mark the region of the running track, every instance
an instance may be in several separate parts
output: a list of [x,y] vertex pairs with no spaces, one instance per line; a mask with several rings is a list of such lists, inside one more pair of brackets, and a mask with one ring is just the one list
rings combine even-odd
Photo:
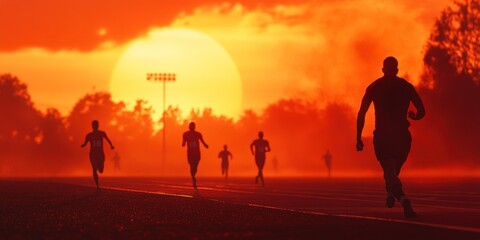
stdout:
[[[480,179],[448,179],[444,180],[434,179],[404,179],[404,189],[407,193],[419,217],[412,220],[404,218],[401,206],[397,203],[393,209],[385,208],[385,196],[382,179],[330,179],[266,178],[266,186],[255,185],[253,178],[236,178],[226,181],[220,178],[198,178],[198,190],[192,189],[190,179],[186,178],[114,178],[100,177],[101,187],[112,189],[166,195],[174,195],[180,197],[199,197],[210,200],[249,205],[256,207],[281,209],[292,211],[304,212],[310,214],[329,215],[368,219],[375,219],[379,221],[389,221],[422,225],[480,233]],[[89,178],[58,179],[59,181],[82,185],[93,186],[93,180]]]

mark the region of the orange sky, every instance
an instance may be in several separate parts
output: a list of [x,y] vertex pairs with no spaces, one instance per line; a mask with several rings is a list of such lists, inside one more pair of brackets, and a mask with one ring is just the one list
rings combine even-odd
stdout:
[[14,1],[0,0],[0,73],[13,73],[27,83],[34,102],[42,109],[55,106],[65,115],[80,97],[93,90],[109,90],[110,76],[119,58],[132,41],[147,36],[151,30],[169,27],[189,28],[206,33],[224,47],[237,66],[242,82],[242,108],[260,109],[282,97],[299,96],[327,101],[344,100],[356,106],[365,86],[380,75],[380,63],[386,55],[396,55],[400,62],[400,75],[409,74],[411,82],[417,82],[422,66],[423,47],[435,20],[449,0],[403,1],[398,0],[378,1],[374,0],[338,1],[329,0],[319,1],[262,1],[261,5],[252,1],[242,1],[231,3],[216,0],[200,1],[181,1],[181,4],[170,1],[145,0],[132,2],[128,1],[67,1],[57,0],[35,1]]

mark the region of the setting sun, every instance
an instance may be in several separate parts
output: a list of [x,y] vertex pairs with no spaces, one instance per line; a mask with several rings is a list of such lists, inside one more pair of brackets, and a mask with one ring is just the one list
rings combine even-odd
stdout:
[[241,79],[235,63],[224,48],[207,35],[197,31],[185,29],[163,29],[150,31],[147,37],[137,39],[130,44],[118,61],[113,71],[110,82],[110,90],[113,98],[127,103],[131,108],[137,99],[147,100],[155,110],[155,117],[160,117],[162,109],[162,84],[146,80],[147,73],[176,73],[176,81],[166,83],[166,105],[180,108],[184,115],[188,114],[193,109],[213,108],[216,114],[222,114],[234,118],[238,117],[241,111],[242,91]]

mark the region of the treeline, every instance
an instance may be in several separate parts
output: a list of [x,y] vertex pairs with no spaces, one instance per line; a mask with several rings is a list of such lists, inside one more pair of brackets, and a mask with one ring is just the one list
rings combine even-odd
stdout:
[[[152,119],[151,114],[152,110],[143,100],[138,100],[133,110],[129,110],[123,102],[113,102],[109,93],[99,92],[87,94],[78,101],[67,116],[62,116],[58,110],[51,108],[43,112],[37,110],[27,90],[27,86],[13,75],[5,74],[0,76],[0,111],[4,117],[0,121],[0,151],[1,171],[3,175],[54,174],[71,174],[87,172],[89,167],[87,151],[79,148],[85,136],[91,129],[90,124],[93,119],[100,120],[100,128],[106,131],[114,143],[121,158],[122,174],[151,175],[166,173],[174,175],[186,173],[186,163],[185,150],[181,146],[181,134],[187,130],[189,121],[194,121],[212,148],[203,151],[201,166],[206,174],[216,174],[220,165],[217,155],[224,144],[228,144],[235,157],[232,164],[235,168],[231,171],[239,173],[254,171],[254,165],[248,149],[249,145],[260,130],[264,131],[274,150],[269,159],[277,158],[275,165],[270,164],[270,169],[285,173],[297,172],[310,174],[321,173],[324,168],[321,157],[328,148],[339,159],[337,165],[340,169],[343,165],[341,159],[351,159],[355,154],[352,142],[354,138],[354,112],[347,104],[330,103],[321,108],[317,102],[298,99],[281,100],[265,108],[260,115],[248,109],[237,121],[227,117],[213,115],[211,109],[190,112],[188,119],[183,119],[178,108],[169,107],[165,115],[166,129],[166,162],[162,165],[163,119]],[[352,169],[359,167],[364,163],[353,164],[345,162],[344,167]],[[106,150],[108,160],[112,155],[112,151]]]
[[438,162],[449,164],[460,164],[470,168],[480,166],[480,148],[477,140],[480,135],[480,46],[478,42],[480,35],[480,0],[462,0],[453,2],[452,6],[445,9],[437,20],[427,43],[424,58],[425,69],[419,89],[427,108],[427,118],[416,133],[420,137],[419,144],[423,148],[415,150],[415,156],[425,159],[421,165],[427,167]]

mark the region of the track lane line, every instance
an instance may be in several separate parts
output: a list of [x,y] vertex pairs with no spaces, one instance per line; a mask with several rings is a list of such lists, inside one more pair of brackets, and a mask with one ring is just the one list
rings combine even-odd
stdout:
[[[360,202],[379,203],[383,203],[384,199],[383,196],[370,195],[360,194],[339,194],[346,197],[337,197],[331,196],[332,194],[326,193],[306,194],[295,191],[269,192],[254,192],[254,191],[231,189],[207,187],[198,187],[199,190],[236,193],[254,195],[259,194],[265,194],[274,196],[285,197],[294,197],[301,198],[316,199],[346,201]],[[440,200],[427,200],[419,198],[415,198],[416,201],[415,206],[420,207],[429,207],[433,208],[453,210],[471,212],[480,212],[480,209],[476,207],[468,208],[435,205],[426,203],[421,203],[426,201],[435,202],[462,203],[470,203],[468,202],[459,202]],[[176,185],[157,184],[153,186],[174,189],[181,189],[192,190],[192,186]],[[376,200],[371,199],[351,198],[347,197],[364,197],[375,198]],[[253,188],[250,190],[255,190],[259,188]]]
[[[271,209],[294,212],[306,214],[310,214],[322,216],[330,216],[350,218],[370,220],[408,224],[438,228],[463,231],[476,233],[480,233],[480,228],[452,225],[423,222],[410,221],[406,220],[394,219],[377,217],[357,215],[345,214],[333,214],[320,212],[310,211],[297,210],[293,209],[270,206],[250,203],[242,203],[236,202],[236,203],[215,199],[200,197],[202,199],[217,202],[255,207],[267,209]],[[196,198],[195,196],[182,194],[175,194],[157,191],[146,191],[142,190],[132,189],[113,187],[104,187],[102,188],[120,191],[140,193],[168,196],[188,198]]]

